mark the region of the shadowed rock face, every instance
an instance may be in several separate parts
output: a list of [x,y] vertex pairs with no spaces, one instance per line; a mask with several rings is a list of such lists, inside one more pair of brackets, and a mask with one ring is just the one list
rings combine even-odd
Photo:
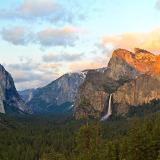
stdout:
[[0,65],[0,111],[1,113],[5,113],[6,111],[5,112],[5,107],[9,107],[12,111],[12,109],[16,109],[20,111],[31,113],[31,110],[26,106],[24,102],[20,97],[15,87],[14,82],[10,74],[6,71],[2,65]]
[[[142,49],[136,48],[134,53],[123,49],[118,49],[114,51],[108,65],[107,69],[102,72],[98,72],[97,70],[93,70],[88,73],[85,81],[80,87],[75,104],[76,105],[75,112],[75,117],[78,119],[85,116],[90,114],[94,117],[100,117],[102,112],[106,106],[109,94],[113,92],[113,97],[112,97],[115,109],[116,109],[116,114],[123,114],[127,113],[129,106],[133,105],[137,105],[145,103],[149,103],[151,100],[160,98],[159,86],[160,74],[160,55],[155,55],[149,52]],[[86,104],[81,100],[86,100],[87,102]]]
[[5,113],[4,105],[3,102],[5,98],[4,99],[4,95],[1,85],[0,88],[0,113]]
[[128,106],[136,106],[146,104],[151,102],[152,100],[157,99],[157,100],[160,99],[160,82],[156,77],[147,75],[142,75],[137,78],[128,83],[127,83],[120,87],[118,89],[113,95],[113,103],[116,107],[116,110],[117,114],[123,114],[127,113],[129,108]]

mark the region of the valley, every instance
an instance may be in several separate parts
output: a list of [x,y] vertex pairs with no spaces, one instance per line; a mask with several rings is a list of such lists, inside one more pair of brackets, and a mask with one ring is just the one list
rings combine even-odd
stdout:
[[85,70],[78,73],[69,73],[64,75],[45,86],[35,89],[31,89],[17,92],[11,75],[5,70],[3,66],[0,66],[0,109],[0,159],[5,160],[16,160],[20,159],[31,160],[93,160],[91,159],[100,160],[158,160],[160,156],[160,141],[159,137],[160,133],[160,87],[159,70],[158,66],[160,62],[158,56],[147,51],[136,48],[134,53],[121,49],[115,50],[106,68]]
[[160,20],[160,0],[90,0],[0,0],[0,160],[160,160]]

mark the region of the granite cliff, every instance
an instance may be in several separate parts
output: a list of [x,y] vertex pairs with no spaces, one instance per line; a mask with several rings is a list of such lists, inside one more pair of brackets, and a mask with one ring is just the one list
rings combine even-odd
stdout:
[[0,113],[16,112],[21,113],[23,112],[32,113],[32,112],[29,107],[26,106],[26,105],[19,95],[15,87],[14,82],[11,76],[5,69],[1,64],[0,66]]
[[108,103],[109,96],[112,92],[112,105],[114,112],[113,114],[118,114],[125,115],[129,109],[130,106],[136,106],[147,103],[150,103],[150,101],[156,99],[160,99],[160,91],[159,93],[160,87],[159,83],[160,81],[160,55],[155,55],[143,49],[135,48],[135,52],[131,52],[124,49],[118,49],[114,51],[106,69],[100,73],[95,70],[88,72],[86,78],[84,82],[80,87],[77,96],[75,104],[75,116],[77,119],[82,118],[88,116],[99,118],[106,114]]

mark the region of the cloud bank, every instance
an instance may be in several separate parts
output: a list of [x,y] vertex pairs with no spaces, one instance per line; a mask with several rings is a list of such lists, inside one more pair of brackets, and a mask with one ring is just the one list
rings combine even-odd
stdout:
[[15,45],[26,45],[32,41],[32,34],[29,32],[28,31],[26,28],[20,27],[12,27],[14,28],[7,29],[3,28],[5,29],[2,29],[0,33],[1,33],[1,35],[2,39],[11,43]]
[[75,54],[63,53],[59,54],[55,53],[50,53],[45,55],[42,57],[42,58],[44,62],[72,62],[78,60],[80,60],[83,56],[83,54]]
[[22,27],[4,28],[2,29],[0,33],[3,40],[13,44],[16,45],[27,45],[31,43],[32,44],[38,44],[43,47],[60,46],[66,47],[69,46],[74,46],[76,41],[78,40],[78,31],[76,28],[69,26],[65,26],[65,27],[57,29],[58,28],[48,28],[35,33],[30,31],[28,28]]
[[43,46],[62,46],[66,47],[67,46],[74,46],[75,41],[79,38],[78,37],[76,34],[76,29],[72,27],[65,27],[61,29],[55,29],[49,28],[44,30],[37,33],[37,37],[36,37],[38,42]]
[[12,75],[16,84],[16,87],[19,89],[26,89],[26,85],[28,89],[29,88],[36,88],[45,85],[55,79],[62,74],[59,71],[59,64],[55,63],[47,63],[49,64],[41,63],[35,63],[34,61],[30,60],[25,60],[25,62],[18,63],[12,64],[10,64],[5,66],[6,68]]
[[160,10],[160,0],[157,0],[156,5],[155,3],[155,8],[159,10]]
[[102,37],[101,41],[101,45],[111,45],[115,48],[123,48],[131,50],[133,50],[133,48],[138,47],[143,48],[147,50],[154,51],[158,51],[160,48],[160,28],[159,28],[147,33],[125,33],[118,35],[110,36],[106,36]]
[[36,20],[55,22],[53,23],[62,22],[69,22],[71,23],[74,17],[74,15],[68,10],[63,6],[57,2],[52,0],[24,0],[22,3],[15,7],[11,7],[7,9],[1,9],[0,12],[0,18],[3,19],[13,20],[14,19],[32,21],[38,21]]

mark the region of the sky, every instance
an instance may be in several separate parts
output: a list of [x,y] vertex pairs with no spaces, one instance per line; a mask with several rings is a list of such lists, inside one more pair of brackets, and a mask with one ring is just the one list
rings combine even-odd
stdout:
[[30,88],[35,88],[43,86],[49,83],[67,72],[78,72],[87,69],[106,67],[114,49],[119,48],[123,48],[132,51],[135,47],[139,47],[148,50],[152,52],[159,53],[160,49],[160,0],[94,0],[11,0],[0,0],[0,62],[11,74],[18,90],[22,90]]

